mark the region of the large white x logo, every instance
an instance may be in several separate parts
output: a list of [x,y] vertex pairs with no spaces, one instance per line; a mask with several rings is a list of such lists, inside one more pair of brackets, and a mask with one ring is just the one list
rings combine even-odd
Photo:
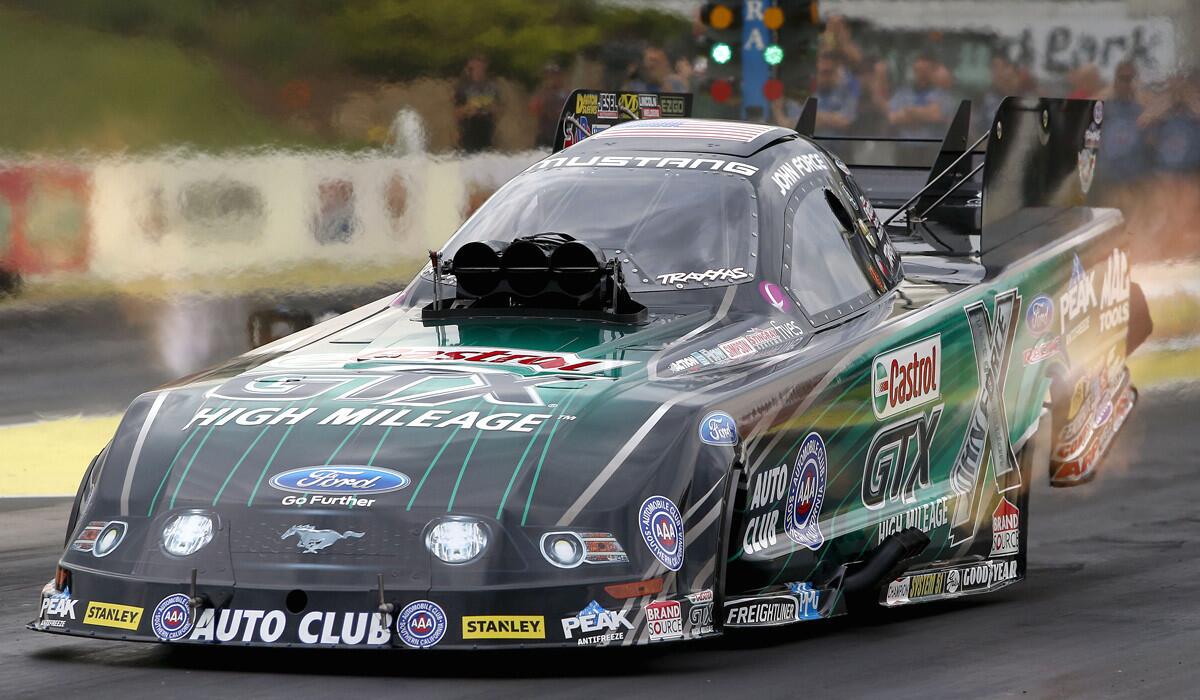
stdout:
[[[990,449],[992,469],[997,491],[1001,492],[1021,487],[1020,472],[1010,441],[1004,398],[1004,390],[1016,328],[1014,320],[1020,309],[1021,299],[1016,288],[996,295],[994,319],[989,313],[985,302],[981,300],[964,307],[975,352],[979,387],[962,445],[950,472],[952,486],[958,494],[952,523],[951,544],[957,545],[972,539],[978,528],[977,512],[982,495],[985,450]],[[1001,484],[1001,476],[1015,473],[1015,480],[1004,488]],[[958,528],[970,524],[969,534],[962,535]]]

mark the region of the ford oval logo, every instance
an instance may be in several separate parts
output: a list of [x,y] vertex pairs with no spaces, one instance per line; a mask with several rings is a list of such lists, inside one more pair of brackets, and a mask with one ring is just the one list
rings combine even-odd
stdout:
[[341,494],[380,494],[404,489],[412,482],[406,474],[387,469],[368,466],[342,465],[323,465],[293,469],[273,476],[269,482],[272,487],[280,490],[299,493],[340,495]]
[[702,442],[713,445],[735,445],[738,440],[736,423],[730,415],[724,412],[717,411],[708,414],[704,417],[699,426],[699,436]]

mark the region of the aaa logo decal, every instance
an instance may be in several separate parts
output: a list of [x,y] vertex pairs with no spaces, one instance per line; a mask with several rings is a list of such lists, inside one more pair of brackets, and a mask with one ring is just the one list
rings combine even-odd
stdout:
[[447,630],[447,618],[442,608],[434,602],[426,600],[419,600],[408,604],[400,612],[396,623],[398,635],[405,644],[412,648],[429,648],[439,643]]
[[793,470],[788,492],[785,528],[787,536],[798,544],[815,551],[825,543],[819,525],[819,518],[825,495],[828,465],[826,446],[818,433],[812,432],[804,438]]
[[681,513],[674,503],[666,497],[657,495],[646,498],[639,511],[639,526],[646,545],[651,552],[664,566],[673,571],[678,571],[682,566],[684,559],[684,531]]
[[167,595],[156,607],[152,617],[152,629],[156,637],[163,641],[172,641],[180,639],[188,635],[191,630],[193,622],[192,611],[189,597],[181,593]]

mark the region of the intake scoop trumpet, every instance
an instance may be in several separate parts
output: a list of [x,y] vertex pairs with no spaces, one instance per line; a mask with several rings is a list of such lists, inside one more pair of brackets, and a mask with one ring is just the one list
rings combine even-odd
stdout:
[[643,323],[647,316],[646,308],[631,299],[626,289],[620,263],[616,258],[605,260],[604,253],[598,246],[563,233],[541,233],[517,238],[512,241],[473,241],[462,245],[451,259],[444,260],[435,255],[438,272],[434,279],[452,275],[455,282],[455,297],[443,300],[439,285],[435,285],[435,300],[423,309],[423,320],[434,321],[474,317],[525,316],[585,318],[624,323]]

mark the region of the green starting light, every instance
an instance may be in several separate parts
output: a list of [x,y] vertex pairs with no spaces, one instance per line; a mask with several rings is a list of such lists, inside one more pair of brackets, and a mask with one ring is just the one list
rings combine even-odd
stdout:
[[722,65],[727,63],[733,58],[733,51],[729,44],[722,42],[717,42],[711,48],[710,55],[713,61]]
[[764,49],[763,56],[766,63],[773,66],[778,65],[783,61],[784,53],[783,49],[777,44],[771,44]]

